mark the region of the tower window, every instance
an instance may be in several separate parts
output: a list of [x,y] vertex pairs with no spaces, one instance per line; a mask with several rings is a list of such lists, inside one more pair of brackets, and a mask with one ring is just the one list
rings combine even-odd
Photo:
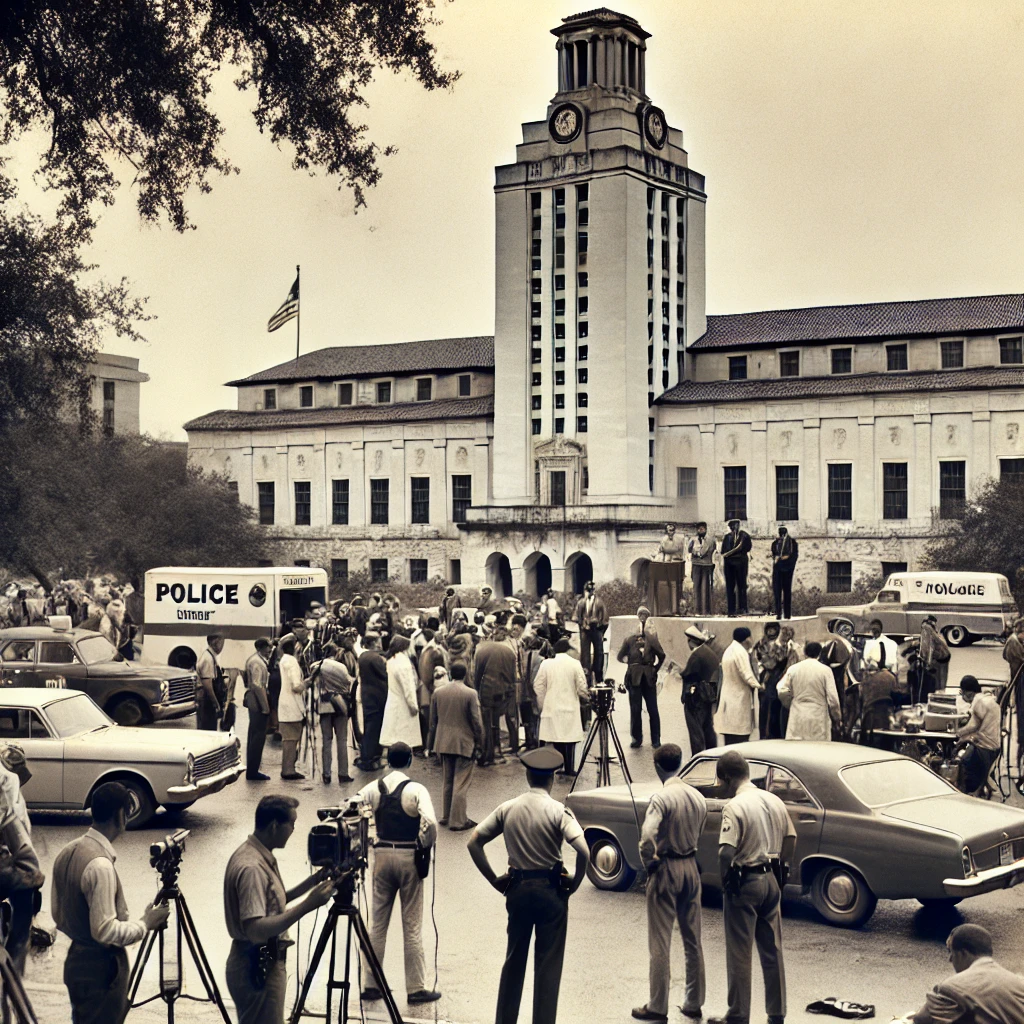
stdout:
[[580,289],[584,289],[588,287],[588,273],[584,271],[578,273],[578,286]]
[[533,192],[530,194],[531,204],[531,210],[539,210],[541,206],[541,192]]
[[564,211],[556,214],[555,223],[556,230],[561,230],[565,228],[565,215]]
[[577,326],[577,336],[580,338],[588,337],[589,331],[589,325],[587,321],[580,321]]
[[531,279],[531,292],[535,295],[540,295],[542,288],[542,282],[539,276]]
[[565,351],[564,347],[560,347],[555,349],[555,355],[554,353],[555,362],[561,363],[565,361]]
[[542,340],[542,328],[540,324],[531,326],[531,341],[538,342]]
[[576,185],[576,190],[577,202],[581,203],[589,201],[589,184],[586,183]]
[[556,275],[554,281],[554,287],[555,291],[564,291],[565,287],[565,278],[564,274],[562,275]]
[[587,296],[580,296],[578,299],[578,311],[580,315],[585,315],[588,313],[589,305],[589,300]]
[[[565,312],[565,298],[555,300],[555,316],[564,316]],[[539,317],[539,310],[537,314]]]
[[533,419],[531,422],[532,435],[536,436],[541,434],[541,421],[538,417],[538,419]]
[[578,210],[577,219],[577,224],[580,226],[585,226],[589,224],[589,207],[583,207]]
[[555,370],[555,386],[564,386],[565,382],[565,370]]
[[532,396],[531,401],[533,410],[540,410],[542,402],[542,396],[538,394]]
[[541,302],[532,302],[531,305],[531,317],[536,319],[541,317]]
[[587,416],[577,416],[577,433],[583,433],[588,432],[588,421]]
[[565,422],[563,417],[557,417],[554,422],[555,423],[554,432],[556,434],[564,434],[564,422]]
[[[555,409],[564,409],[565,405],[565,395],[562,393],[557,393],[555,396]],[[539,405],[536,407],[539,408]]]
[[542,374],[538,372],[532,374],[532,387],[538,387],[542,386]]
[[579,345],[577,351],[577,359],[580,361],[584,361],[588,359],[588,353],[589,345]]
[[531,243],[531,255],[538,258],[541,254],[541,239],[533,239]]
[[531,359],[532,363],[537,364],[542,361],[542,350],[539,348],[533,348],[531,354]]
[[556,207],[565,205],[565,191],[562,187],[554,190],[555,204]]
[[585,254],[588,250],[588,234],[585,232],[578,232],[577,245],[579,254]]
[[577,371],[577,383],[584,384],[588,383],[588,368],[579,368]]
[[540,215],[536,215],[532,217],[532,230],[536,232],[541,230],[541,219]]
[[588,396],[586,392],[578,392],[577,395],[577,407],[584,408],[588,406]]
[[555,339],[565,339],[565,323],[555,323]]

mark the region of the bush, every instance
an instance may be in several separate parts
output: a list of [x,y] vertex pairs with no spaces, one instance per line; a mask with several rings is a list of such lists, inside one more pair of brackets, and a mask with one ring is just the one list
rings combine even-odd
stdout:
[[644,591],[627,580],[618,579],[601,585],[596,588],[596,595],[604,602],[609,616],[635,615],[638,607],[644,604],[645,600]]
[[[400,601],[402,615],[409,614],[415,609],[438,607],[449,584],[443,577],[436,576],[424,583],[407,583],[396,576],[384,581],[372,581],[368,571],[351,572],[346,579],[332,579],[329,583],[330,601],[349,601],[358,593],[368,600],[372,593],[391,594]],[[483,601],[479,588],[456,586],[455,589],[465,607],[476,607]]]

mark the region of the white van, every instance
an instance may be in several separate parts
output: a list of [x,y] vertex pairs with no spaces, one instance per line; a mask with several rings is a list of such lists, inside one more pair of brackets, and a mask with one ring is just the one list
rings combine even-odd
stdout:
[[224,669],[241,670],[254,650],[253,641],[260,636],[279,636],[288,620],[306,614],[312,602],[327,602],[327,573],[321,568],[291,567],[255,568],[162,567],[148,571],[145,576],[145,635],[142,660],[152,664],[164,664],[193,669],[210,633],[223,633],[226,645],[218,661]]
[[817,615],[826,625],[840,617],[853,621],[856,634],[868,633],[868,624],[875,619],[881,620],[884,633],[896,636],[919,635],[922,620],[929,615],[935,615],[937,628],[951,646],[964,646],[984,637],[999,637],[1018,618],[1018,611],[1006,577],[995,573],[949,572],[934,571],[930,572],[903,572],[891,574],[873,602],[865,605],[821,607]]

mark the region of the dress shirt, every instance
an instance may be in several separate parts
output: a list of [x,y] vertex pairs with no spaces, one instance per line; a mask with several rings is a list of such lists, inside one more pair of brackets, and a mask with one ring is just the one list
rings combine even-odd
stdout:
[[110,858],[96,857],[85,867],[81,877],[81,888],[90,909],[90,930],[94,939],[103,945],[128,946],[140,941],[146,933],[146,927],[142,921],[129,922],[127,905],[119,892],[114,864],[116,854],[108,839],[95,829],[90,828],[86,834],[101,846]]
[[696,851],[707,814],[706,800],[700,792],[676,776],[665,781],[663,789],[654,793],[649,803],[643,824],[639,849],[642,862],[647,868],[656,855],[660,857],[667,853],[688,854]]
[[246,707],[263,714],[269,714],[270,710],[267,690],[269,683],[269,668],[266,660],[259,652],[255,652],[245,663],[245,679],[246,695],[244,701]]
[[[423,784],[410,780],[401,795],[402,810],[411,817],[419,816],[419,841],[421,846],[430,847],[436,840],[437,822],[429,792]],[[375,780],[359,791],[358,797],[376,813],[380,800],[379,783]],[[385,788],[390,794],[403,782],[408,780],[408,776],[400,771],[394,770],[382,778]]]
[[719,844],[735,847],[733,862],[737,867],[762,865],[780,855],[784,839],[788,836],[795,836],[795,828],[783,802],[780,798],[757,788],[748,779],[738,787],[736,795],[723,806]]
[[510,868],[521,870],[546,870],[561,862],[563,841],[570,844],[583,837],[583,831],[574,816],[545,790],[540,788],[530,788],[527,792],[501,804],[476,827],[477,835],[486,842],[503,835]]

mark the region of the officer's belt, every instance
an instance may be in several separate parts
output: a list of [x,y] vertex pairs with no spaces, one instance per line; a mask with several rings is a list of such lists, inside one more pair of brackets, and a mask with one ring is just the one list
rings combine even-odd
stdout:
[[744,876],[749,875],[766,874],[772,870],[772,863],[764,863],[766,864],[736,866],[736,869]]
[[384,840],[377,840],[374,845],[379,848],[402,849],[407,849],[414,850],[418,847],[416,842],[396,842]]
[[674,851],[664,851],[657,854],[658,858],[664,860],[670,859],[681,860],[688,859],[696,856],[696,850],[692,850],[685,853],[681,853]]

